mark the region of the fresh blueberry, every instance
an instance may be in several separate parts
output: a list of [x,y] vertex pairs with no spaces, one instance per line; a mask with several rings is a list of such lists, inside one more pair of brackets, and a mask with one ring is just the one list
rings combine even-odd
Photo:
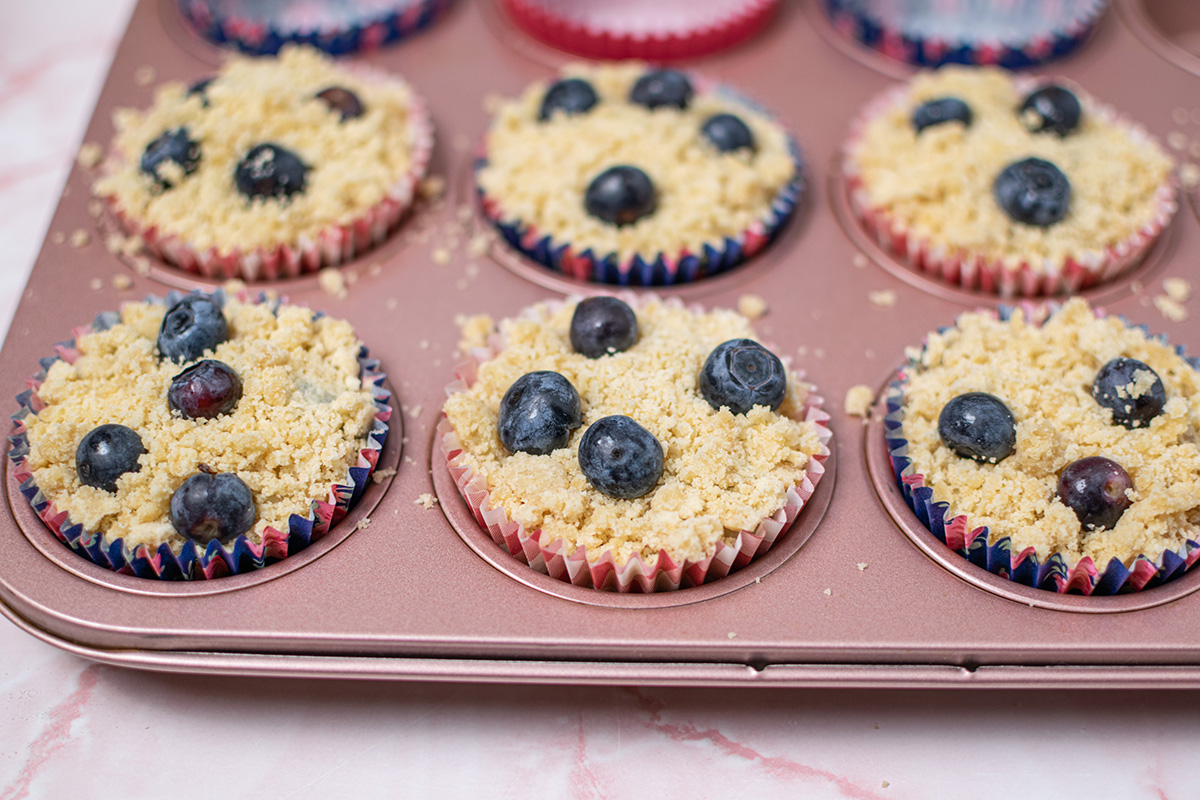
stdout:
[[582,424],[580,396],[574,386],[561,374],[551,371],[535,371],[524,375],[511,385],[501,400],[498,416],[498,431],[501,442],[510,453],[523,452],[535,455],[545,455],[568,444],[571,431]]
[[945,97],[928,101],[916,108],[911,117],[911,123],[916,133],[920,133],[926,128],[951,122],[959,122],[965,127],[970,127],[973,120],[973,115],[969,106],[961,99],[954,97]]
[[254,498],[248,486],[233,473],[213,473],[202,466],[203,471],[189,477],[173,494],[170,501],[170,518],[177,532],[203,546],[215,539],[226,545],[252,527],[256,517]]
[[703,124],[701,129],[703,134],[719,152],[731,152],[743,149],[754,151],[756,146],[752,132],[742,119],[732,114],[726,113],[719,113],[708,118]]
[[749,339],[733,339],[718,345],[708,356],[700,372],[698,382],[700,393],[713,408],[728,407],[733,414],[744,414],[758,404],[775,410],[785,398],[787,386],[786,371],[780,359],[757,342]]
[[194,172],[201,158],[199,143],[189,138],[189,131],[185,126],[165,132],[146,146],[140,161],[140,170],[154,179],[162,189],[169,189],[174,185],[162,168],[167,162],[174,163],[186,176]]
[[[1156,372],[1143,362],[1135,359],[1120,357],[1107,362],[1098,372],[1092,387],[1092,396],[1100,406],[1111,410],[1114,422],[1128,429],[1132,429],[1148,425],[1152,419],[1161,413],[1166,402],[1166,393],[1164,385]],[[1135,396],[1142,375],[1152,376],[1152,382]]]
[[1131,503],[1126,491],[1133,488],[1132,478],[1120,465],[1104,457],[1094,456],[1081,459],[1070,464],[1064,469],[1058,481],[1057,492],[1058,496],[1066,506],[1072,509],[1085,529],[1113,528]]
[[693,88],[687,76],[677,70],[664,69],[645,73],[635,82],[630,94],[630,100],[634,103],[652,109],[663,107],[672,107],[683,110],[687,108],[693,96]]
[[1001,400],[992,395],[982,392],[969,392],[955,397],[944,406],[938,419],[938,434],[943,444],[959,456],[985,463],[998,463],[1014,452],[1016,441],[1015,421],[1011,412]]
[[206,108],[209,107],[209,101],[207,95],[207,90],[215,79],[215,76],[210,76],[199,80],[192,84],[188,89],[186,93],[187,97],[196,96],[200,98],[202,106]]
[[164,317],[157,339],[157,345],[160,357],[179,363],[194,360],[227,340],[229,335],[228,324],[219,305],[208,295],[194,293],[185,297],[171,307]]
[[1078,127],[1082,114],[1081,104],[1074,94],[1062,86],[1051,84],[1035,90],[1025,100],[1020,110],[1020,116],[1032,133],[1052,132],[1061,137],[1066,135]]
[[147,452],[139,435],[128,427],[117,424],[106,424],[94,428],[84,436],[77,447],[76,456],[77,475],[82,484],[99,488],[110,493],[116,492],[116,481],[122,474],[140,471],[139,456]]
[[591,110],[598,102],[598,97],[592,86],[585,80],[578,78],[566,78],[558,81],[550,86],[545,93],[539,112],[539,121],[549,120],[556,113],[567,115],[583,114]]
[[599,419],[584,432],[579,444],[578,459],[582,471],[589,482],[599,491],[614,498],[631,499],[643,496],[655,488],[663,470],[664,458],[662,446],[648,430],[628,416],[614,415]]
[[996,201],[1009,217],[1016,221],[1045,228],[1059,221],[1068,213],[1071,197],[1071,186],[1065,175],[1052,163],[1036,158],[1028,158],[1009,165],[998,175],[993,184],[993,193]]
[[223,362],[212,360],[201,360],[174,377],[167,393],[169,407],[189,419],[210,419],[232,411],[242,396],[242,381],[236,372]]
[[361,101],[355,93],[343,87],[333,86],[316,93],[316,97],[324,102],[330,109],[339,113],[342,122],[360,117],[364,114],[365,110]]
[[619,226],[631,224],[654,211],[657,205],[657,193],[654,185],[645,172],[633,166],[619,165],[607,169],[591,181],[585,193],[585,207],[589,214],[606,222]]
[[284,199],[305,190],[308,168],[296,154],[278,145],[270,143],[262,143],[253,147],[238,164],[235,171],[235,182],[239,192],[251,199],[262,197]]
[[597,358],[615,352],[622,352],[630,348],[638,339],[638,327],[636,315],[630,306],[617,298],[602,296],[586,298],[575,307],[570,327],[570,340],[574,350],[588,358]]

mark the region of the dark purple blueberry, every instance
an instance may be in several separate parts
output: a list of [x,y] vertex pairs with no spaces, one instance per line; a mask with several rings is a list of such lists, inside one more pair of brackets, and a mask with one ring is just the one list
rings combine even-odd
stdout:
[[1085,529],[1113,528],[1131,502],[1126,492],[1133,488],[1132,478],[1120,465],[1104,457],[1093,456],[1081,459],[1070,464],[1064,469],[1058,482],[1057,493],[1062,502],[1074,512]]
[[251,199],[262,197],[284,199],[305,190],[308,168],[294,152],[273,143],[263,143],[255,146],[244,156],[235,169],[235,182],[239,192]]
[[333,86],[316,93],[316,97],[324,102],[330,109],[339,113],[342,122],[360,117],[364,114],[365,109],[359,97],[353,92],[343,87]]
[[1059,221],[1068,213],[1071,197],[1071,186],[1065,175],[1052,163],[1036,158],[1028,158],[1009,165],[994,180],[993,193],[996,201],[1009,217],[1018,222],[1041,227],[1046,227]]
[[760,344],[750,339],[733,339],[718,345],[708,356],[700,372],[698,382],[700,393],[715,410],[726,406],[733,414],[744,414],[758,404],[775,410],[785,398],[787,386],[786,371],[780,359]]
[[237,476],[231,473],[200,472],[189,477],[172,495],[170,503],[170,517],[176,531],[203,546],[215,539],[227,545],[254,525],[256,515],[254,497],[248,486]]
[[630,94],[630,100],[634,103],[652,109],[663,107],[672,107],[683,110],[687,108],[693,96],[693,88],[687,76],[677,70],[664,69],[645,73],[635,82]]
[[174,377],[167,393],[169,407],[189,419],[210,419],[232,411],[242,396],[242,381],[236,372],[223,362],[212,360],[201,360]]
[[756,146],[752,132],[742,119],[732,114],[726,113],[719,113],[708,118],[703,124],[701,129],[703,134],[719,152],[731,152],[743,149],[754,151]]
[[209,107],[209,101],[207,95],[207,90],[216,78],[214,76],[210,76],[197,81],[190,86],[186,93],[188,97],[195,96],[199,97],[204,108]]
[[961,99],[954,97],[945,97],[928,101],[919,106],[912,114],[911,123],[914,129],[918,134],[928,127],[954,122],[959,122],[965,127],[969,127],[973,120],[973,115],[969,106]]
[[1001,400],[992,395],[982,392],[969,392],[955,397],[944,406],[939,416],[938,431],[942,443],[959,456],[985,463],[998,463],[1014,452],[1016,441],[1015,421],[1011,412]]
[[228,339],[229,334],[227,322],[219,305],[209,296],[197,292],[185,297],[171,307],[164,317],[157,339],[157,345],[160,357],[179,363],[195,360]]
[[[1149,425],[1150,421],[1161,413],[1166,402],[1165,387],[1157,373],[1146,364],[1136,359],[1119,357],[1110,361],[1099,370],[1093,384],[1092,395],[1098,404],[1112,411],[1113,421],[1128,429],[1132,429]],[[1140,375],[1152,375],[1152,382],[1135,397]]]
[[655,488],[663,470],[664,458],[662,446],[648,430],[628,416],[614,415],[599,419],[586,430],[580,440],[578,458],[581,470],[594,488],[609,496],[622,499],[631,499],[643,496]]
[[1077,128],[1081,120],[1082,110],[1079,100],[1073,93],[1062,86],[1051,84],[1038,89],[1028,95],[1020,109],[1020,115],[1030,132],[1052,132],[1061,137],[1066,135]]
[[146,146],[140,161],[140,170],[154,179],[162,189],[169,189],[174,185],[170,179],[168,173],[161,168],[168,162],[175,164],[186,176],[194,172],[201,158],[199,143],[189,138],[189,131],[185,126],[165,132]]
[[76,456],[77,475],[82,484],[95,487],[111,493],[116,492],[116,481],[122,474],[140,471],[139,456],[147,452],[138,434],[128,427],[117,424],[106,424],[94,428],[84,436],[77,447]]
[[608,354],[628,350],[638,339],[638,327],[636,315],[630,306],[617,298],[601,296],[584,299],[576,306],[570,326],[570,340],[574,350],[588,358],[598,358]]
[[539,121],[546,121],[556,114],[571,115],[583,114],[591,110],[598,103],[598,97],[592,86],[585,80],[578,78],[567,78],[552,84],[545,93],[539,112]]
[[654,184],[643,171],[633,166],[619,165],[607,169],[591,181],[585,193],[585,207],[589,214],[606,222],[619,226],[629,225],[654,211],[657,205],[657,194]]
[[523,452],[535,455],[544,455],[567,445],[571,431],[582,424],[580,397],[574,386],[561,374],[551,371],[535,371],[524,375],[511,385],[501,400],[498,416],[498,431],[501,442],[510,453]]

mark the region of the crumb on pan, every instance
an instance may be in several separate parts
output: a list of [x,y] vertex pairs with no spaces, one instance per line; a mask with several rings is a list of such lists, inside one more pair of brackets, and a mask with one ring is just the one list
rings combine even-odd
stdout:
[[844,404],[844,410],[847,415],[862,417],[865,419],[870,415],[870,411],[873,404],[875,395],[874,390],[869,386],[860,384],[852,387],[846,393]]

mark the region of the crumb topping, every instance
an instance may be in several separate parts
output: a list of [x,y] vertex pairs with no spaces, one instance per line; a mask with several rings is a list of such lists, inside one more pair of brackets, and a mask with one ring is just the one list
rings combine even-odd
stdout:
[[[557,114],[545,122],[537,121],[546,83],[534,83],[518,99],[501,102],[487,136],[487,165],[476,174],[481,188],[498,201],[504,222],[521,221],[572,245],[579,252],[590,249],[599,254],[617,253],[620,259],[702,250],[705,243],[720,248],[724,238],[737,235],[768,215],[772,201],[794,176],[795,168],[785,132],[777,123],[720,92],[698,89],[688,109],[662,108],[651,110],[627,101],[631,87],[647,67],[639,63],[599,67],[572,65],[564,70],[564,76],[585,78],[595,89],[600,101],[588,113],[574,116]],[[638,167],[650,177],[658,191],[657,211],[621,228],[590,216],[583,205],[587,185],[606,168],[621,164]],[[705,119],[721,112],[737,114],[752,131],[758,152],[718,153],[700,133]]]
[[[988,525],[992,542],[1009,535],[1015,552],[1032,545],[1042,559],[1056,552],[1075,560],[1088,555],[1103,569],[1114,556],[1127,565],[1140,553],[1152,559],[1200,535],[1200,377],[1174,350],[1114,317],[1097,318],[1083,300],[1074,299],[1040,327],[1029,323],[1018,310],[1007,323],[976,312],[961,315],[955,328],[931,335],[905,391],[903,430],[915,471],[923,475],[936,500],[948,502],[952,514],[967,514],[971,527]],[[958,457],[941,443],[936,427],[941,409],[952,397],[971,391],[984,391],[1002,399],[1016,418],[1016,448],[1012,455],[995,465]],[[1132,502],[1113,529],[1085,530],[1056,493],[1061,470],[1076,460],[1098,454],[1123,466],[1133,480]],[[1104,363],[1121,356],[1142,360],[1162,378],[1168,399],[1162,413],[1147,426],[1130,430],[1112,422],[1111,412],[1091,398],[1093,380]],[[1127,390],[1132,398],[1144,391],[1153,377],[1141,370]]]
[[[713,347],[731,338],[754,338],[749,322],[733,311],[697,312],[651,300],[636,307],[640,336],[628,351],[591,360],[571,350],[568,331],[575,304],[534,306],[531,314],[501,323],[504,350],[481,366],[471,389],[450,396],[443,409],[465,448],[460,458],[487,479],[491,501],[531,532],[541,530],[542,545],[563,538],[570,552],[583,545],[592,559],[608,548],[620,564],[636,553],[648,560],[664,549],[676,559],[699,559],[712,554],[720,540],[732,545],[741,529],[751,529],[783,506],[787,490],[802,480],[808,460],[821,449],[815,425],[796,419],[812,387],[789,376],[788,392],[777,413],[759,405],[743,416],[710,407],[697,390],[697,374]],[[543,456],[506,452],[497,433],[497,413],[503,393],[522,375],[533,370],[553,370],[565,376],[579,390],[584,424],[572,433],[568,446]],[[591,486],[578,465],[578,443],[592,421],[613,414],[628,415],[651,432],[664,448],[665,462],[660,484],[646,497],[622,501],[602,494]]]
[[[55,506],[89,530],[124,539],[131,547],[169,543],[177,553],[187,540],[170,525],[170,496],[203,463],[217,471],[236,473],[255,495],[257,521],[249,537],[257,542],[268,525],[286,533],[290,514],[306,515],[313,501],[327,501],[331,485],[343,480],[365,442],[376,411],[369,391],[361,385],[357,356],[361,346],[348,322],[325,317],[315,318],[311,309],[283,305],[275,315],[267,306],[228,300],[224,308],[231,335],[211,356],[231,366],[243,380],[243,395],[233,412],[208,420],[190,420],[170,412],[165,395],[172,379],[188,365],[159,360],[155,341],[167,307],[146,302],[125,304],[120,323],[108,330],[86,334],[77,340],[80,356],[73,365],[61,360],[54,362],[37,394],[47,406],[26,420],[30,450],[28,461],[38,485]],[[74,457],[81,438],[95,427],[110,423],[125,425],[138,433],[147,452],[139,458],[141,469],[118,478],[116,494],[79,483]]]
[[[294,242],[303,235],[314,235],[327,226],[350,222],[383,200],[410,169],[414,130],[409,123],[411,96],[408,86],[396,78],[383,80],[346,70],[312,48],[284,47],[277,59],[232,57],[202,95],[189,93],[184,83],[167,83],[156,92],[154,105],[145,110],[121,109],[113,115],[117,133],[104,176],[95,183],[95,191],[102,196],[112,195],[134,217],[166,234],[176,234],[200,250],[215,247],[221,255]],[[277,199],[248,199],[236,190],[233,172],[248,150],[266,141],[294,151],[309,169],[306,189],[285,202]],[[185,126],[202,151],[198,167],[186,177],[176,168],[172,188],[163,191],[139,166],[145,147],[165,132]],[[340,114],[314,95],[331,86],[347,88],[359,96],[366,111],[361,117],[341,121]],[[165,161],[164,171],[178,166]]]
[[[1035,271],[1055,269],[1071,258],[1084,262],[1086,256],[1126,240],[1153,219],[1158,211],[1156,192],[1167,179],[1173,162],[1163,149],[1143,134],[1112,120],[1112,114],[1087,94],[1073,88],[1083,107],[1082,123],[1068,136],[1029,133],[1017,114],[1024,98],[1007,73],[995,68],[947,67],[915,77],[903,99],[870,119],[850,153],[872,206],[885,209],[899,222],[936,245],[977,253],[1015,269],[1025,262]],[[1067,176],[1071,186],[1070,210],[1062,220],[1044,229],[1011,220],[993,199],[994,178],[1009,164],[1030,157],[1051,161]],[[909,118],[922,102],[948,96],[961,97],[971,108],[974,120],[968,128],[955,121],[929,127],[917,135]]]

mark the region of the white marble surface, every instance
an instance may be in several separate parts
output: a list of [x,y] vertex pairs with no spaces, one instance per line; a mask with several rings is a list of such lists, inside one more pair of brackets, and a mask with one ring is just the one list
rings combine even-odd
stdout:
[[[0,620],[0,799],[140,797],[198,798],[455,797],[652,797],[664,795],[813,798],[1014,798],[1108,797],[1157,799],[1200,798],[1200,693],[754,690],[524,687],[295,681],[152,674],[96,665],[58,651]],[[6,0],[0,32],[0,251],[7,255],[0,277],[0,329],[6,330],[132,2],[128,0],[22,3]]]

